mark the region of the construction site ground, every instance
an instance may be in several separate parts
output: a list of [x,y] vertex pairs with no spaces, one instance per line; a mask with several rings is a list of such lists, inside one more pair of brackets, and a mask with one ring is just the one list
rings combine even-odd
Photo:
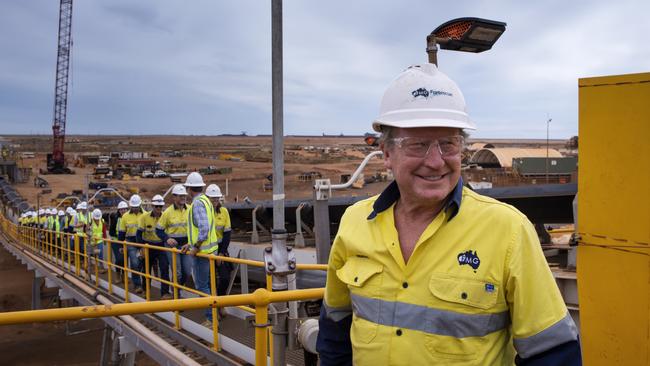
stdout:
[[[273,192],[263,189],[264,183],[270,183],[266,178],[272,173],[271,152],[271,137],[145,136],[138,137],[130,136],[83,136],[70,138],[66,143],[66,157],[75,173],[71,175],[42,175],[49,183],[51,193],[41,193],[40,201],[42,205],[51,205],[51,199],[62,193],[83,189],[88,181],[97,182],[92,176],[95,166],[74,167],[75,156],[97,152],[103,154],[119,151],[130,151],[147,152],[151,159],[162,162],[166,160],[175,165],[187,164],[187,172],[195,171],[210,166],[221,168],[232,168],[232,173],[205,175],[206,183],[217,183],[225,194],[228,179],[228,190],[227,201],[232,202],[248,197],[253,200],[270,200]],[[299,174],[315,171],[321,173],[323,178],[330,178],[333,183],[340,183],[340,174],[352,174],[365,155],[374,149],[364,144],[362,137],[286,137],[285,142],[285,188],[287,200],[312,197],[313,181],[299,181]],[[46,167],[45,156],[51,147],[51,136],[6,136],[12,143],[20,145],[16,150],[34,152],[35,158],[24,158],[18,163],[24,167],[31,167],[34,175]],[[170,178],[152,178],[130,177],[128,180],[101,180],[123,192],[137,192],[149,199],[155,194],[164,193],[172,184]],[[339,195],[354,195],[369,196],[380,192],[386,184],[374,183],[359,189],[352,188],[335,193]],[[37,195],[44,190],[33,185],[33,176],[29,181],[15,185],[22,196],[31,202],[36,202]],[[381,159],[373,159],[364,172],[366,176],[385,170]],[[175,150],[184,152],[182,157],[162,157],[158,154],[164,150]],[[312,145],[315,149],[329,147],[330,153],[304,150]],[[246,156],[255,160],[269,160],[265,162],[246,160]],[[232,160],[219,160],[218,156],[227,157]]]
[[[131,151],[148,153],[149,158],[161,162],[168,161],[175,166],[186,164],[185,173],[212,166],[219,168],[233,168],[230,174],[213,174],[204,176],[207,183],[217,183],[227,195],[226,202],[235,202],[247,197],[253,200],[272,200],[272,192],[263,188],[271,183],[267,178],[272,172],[272,161],[271,157],[272,143],[271,136],[68,136],[66,143],[66,159],[75,173],[71,175],[40,175],[49,182],[51,193],[44,193],[42,188],[34,187],[33,177],[46,168],[46,154],[51,151],[51,136],[41,135],[6,136],[18,153],[33,152],[34,158],[21,158],[18,162],[21,167],[32,168],[32,177],[26,182],[15,185],[20,194],[30,202],[35,203],[40,192],[40,202],[43,206],[52,205],[52,199],[61,193],[70,193],[74,190],[83,190],[88,182],[105,182],[127,194],[137,192],[149,199],[156,194],[164,193],[172,184],[170,178],[143,178],[136,176],[121,180],[96,180],[92,175],[96,165],[74,166],[76,161],[84,154],[95,154],[108,155],[112,152]],[[300,181],[299,175],[309,172],[317,172],[334,183],[340,183],[342,174],[352,174],[366,155],[376,149],[365,144],[362,136],[303,136],[287,136],[285,140],[285,193],[287,199],[302,199],[312,197],[313,181]],[[334,192],[334,196],[371,196],[380,192],[387,185],[382,181],[365,185],[361,188],[351,188]],[[489,140],[493,145],[505,147],[542,147],[542,140],[505,140]],[[363,173],[367,177],[385,171],[382,158],[373,158]],[[184,156],[178,157],[160,156],[162,151],[178,151]],[[565,140],[551,140],[550,148],[563,148]]]

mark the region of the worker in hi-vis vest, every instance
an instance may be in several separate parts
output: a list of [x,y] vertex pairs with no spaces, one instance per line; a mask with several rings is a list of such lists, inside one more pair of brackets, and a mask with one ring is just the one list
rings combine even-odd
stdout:
[[[192,172],[188,176],[184,185],[187,189],[192,202],[188,211],[187,229],[188,237],[188,242],[183,248],[183,252],[188,252],[195,257],[194,266],[194,278],[197,290],[207,294],[211,294],[210,281],[210,267],[208,258],[199,256],[195,256],[199,253],[203,255],[209,255],[216,251],[218,247],[218,240],[214,226],[214,211],[213,206],[210,200],[203,192],[205,184],[201,175],[196,172]],[[206,319],[203,323],[204,326],[211,327],[212,321],[212,313],[211,308],[207,308],[205,312]]]

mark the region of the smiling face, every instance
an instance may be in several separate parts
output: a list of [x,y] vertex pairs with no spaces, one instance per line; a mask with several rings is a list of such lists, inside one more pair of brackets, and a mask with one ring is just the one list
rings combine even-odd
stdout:
[[171,197],[173,197],[173,202],[176,206],[181,207],[186,204],[186,195],[177,195],[175,194]]
[[[418,205],[441,207],[449,193],[452,192],[459,180],[461,172],[461,153],[450,156],[442,157],[436,145],[431,146],[427,155],[421,158],[407,156],[404,150],[389,140],[383,146],[385,166],[392,170],[404,202],[412,202]],[[421,128],[393,128],[390,138],[413,137],[423,138],[431,141],[450,136],[459,134],[461,130],[454,128],[425,127]]]

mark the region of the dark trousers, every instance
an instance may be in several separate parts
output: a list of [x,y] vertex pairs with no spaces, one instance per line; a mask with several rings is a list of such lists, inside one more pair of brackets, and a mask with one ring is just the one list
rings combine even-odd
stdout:
[[[230,282],[232,269],[233,269],[233,264],[230,262],[222,262],[217,266],[217,295],[221,296],[222,295],[226,295],[228,287]],[[218,255],[228,256],[224,254],[220,254]]]
[[[149,249],[149,267],[150,265],[149,273],[152,274],[153,272],[153,268],[157,265],[159,269],[159,278],[166,281],[170,281],[169,272],[169,264],[167,254],[166,252],[161,250]],[[161,296],[169,293],[169,285],[161,282],[160,291],[161,289]],[[153,246],[158,246],[162,247],[164,245],[161,243],[146,243]]]

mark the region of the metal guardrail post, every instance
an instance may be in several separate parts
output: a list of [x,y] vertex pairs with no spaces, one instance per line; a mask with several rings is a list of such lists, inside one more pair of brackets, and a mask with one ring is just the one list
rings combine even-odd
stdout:
[[330,239],[331,235],[330,230],[329,203],[329,199],[331,195],[330,180],[328,179],[317,179],[315,183],[313,212],[314,220],[314,228],[317,263],[322,264],[326,264],[328,260],[330,248]]
[[145,284],[145,295],[146,301],[150,301],[151,299],[151,288],[150,290],[151,285],[150,264],[150,257],[149,248],[145,247],[140,249],[144,249],[145,271],[145,276],[144,281],[146,281]]
[[79,236],[75,234],[74,237],[74,246],[75,266],[75,273],[78,277],[80,274],[80,267],[79,248],[80,245],[79,240]]
[[106,254],[107,269],[108,287],[109,294],[113,295],[113,288],[112,290],[113,284],[113,272],[114,268],[112,264],[113,261],[112,256],[113,255],[112,250],[113,244],[112,239],[107,239]]
[[127,271],[128,263],[128,255],[127,248],[128,250],[127,244],[124,242],[122,243],[123,247],[123,272],[124,284],[125,298],[125,302],[129,302],[129,279],[128,281],[129,276],[129,272]]
[[[211,309],[212,315],[212,320],[213,342],[213,348],[217,353],[220,349],[218,335],[218,313],[217,308],[213,306]],[[210,290],[212,296],[217,296],[216,285],[216,281],[215,258],[209,258],[210,282]]]
[[[179,296],[178,286],[177,261],[177,253],[172,253],[172,277],[174,286],[173,287],[173,298],[178,300]],[[180,318],[180,314],[179,310],[174,312],[175,322],[175,328],[179,330],[181,329]]]
[[296,209],[296,233],[295,237],[294,242],[295,247],[300,248],[304,248],[305,246],[304,235],[303,237],[302,226],[301,211],[307,204],[303,202],[301,203],[300,203]]

